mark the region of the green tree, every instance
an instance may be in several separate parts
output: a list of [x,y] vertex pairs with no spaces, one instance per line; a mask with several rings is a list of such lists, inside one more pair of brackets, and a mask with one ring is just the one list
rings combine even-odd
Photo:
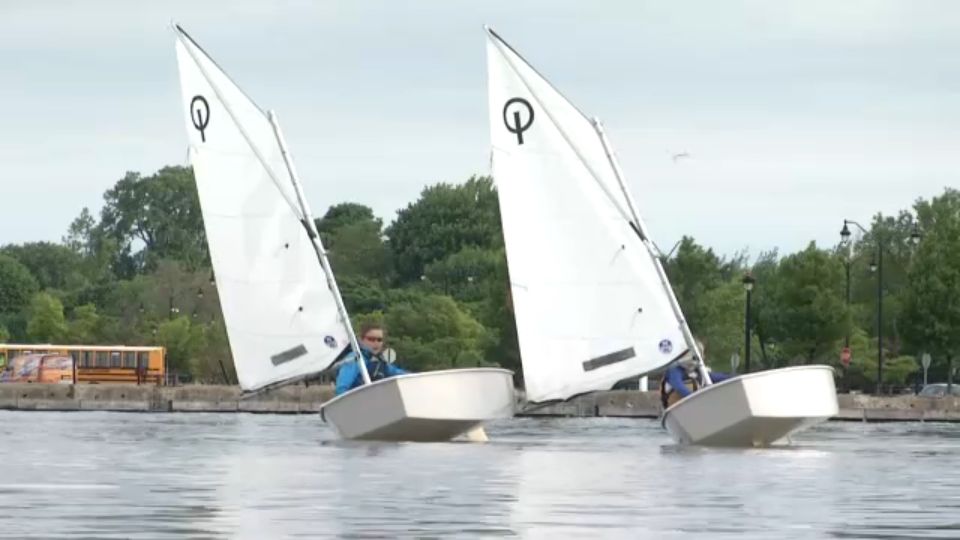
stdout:
[[359,221],[345,224],[329,232],[330,243],[333,247],[329,249],[329,260],[335,275],[338,279],[342,276],[356,276],[385,281],[389,270],[387,249],[381,238],[381,232],[378,225],[372,221]]
[[193,358],[189,369],[198,382],[221,384],[235,384],[237,380],[225,328],[221,324],[214,322],[201,327],[202,335],[202,343],[199,347],[199,351]]
[[[848,388],[872,391],[876,388],[877,372],[877,356],[876,339],[870,336],[862,329],[858,327],[853,330],[850,341],[851,359],[849,367],[845,369],[839,361],[840,355],[840,349],[839,344],[830,356],[829,364],[835,367],[838,376],[842,377]],[[885,349],[883,380],[885,385],[898,385],[909,384],[911,376],[915,374],[919,368],[915,357],[907,355],[899,356],[889,355],[889,351]]]
[[387,294],[377,281],[366,277],[346,275],[342,277],[337,276],[337,283],[346,308],[350,316],[384,310],[387,302]]
[[478,322],[458,306],[456,302],[448,296],[428,294],[412,290],[396,290],[391,292],[391,301],[387,313],[375,312],[352,318],[357,327],[368,321],[380,321],[386,325],[389,343],[398,352],[398,363],[415,371],[421,371],[471,365],[477,365],[477,360],[484,357],[483,352],[490,338],[488,331]]
[[[157,261],[164,258],[180,261],[190,268],[195,269],[209,262],[202,216],[192,170],[184,167],[169,166],[148,177],[143,177],[138,173],[130,172],[104,195],[105,202],[99,226],[108,237],[116,241],[120,249],[115,264],[118,275],[129,277],[136,271],[153,269]],[[141,250],[135,251],[139,244],[143,246]]]
[[8,255],[0,254],[0,314],[16,313],[25,308],[29,300],[39,289],[37,281],[26,266]]
[[782,345],[786,360],[797,359],[805,364],[825,358],[846,333],[848,321],[843,292],[843,267],[841,262],[829,253],[819,249],[811,242],[805,250],[788,256],[781,261],[776,288],[773,292],[773,299],[778,307],[774,320],[772,336]]
[[77,254],[65,246],[46,242],[33,242],[20,245],[10,245],[0,248],[0,253],[11,256],[25,266],[36,279],[41,289],[56,289],[65,290],[71,285],[77,283],[77,279],[73,276],[78,270],[80,258]]
[[[74,272],[69,273],[64,296],[64,301],[67,306],[75,306],[90,303],[100,306],[112,290],[116,279],[114,268],[118,261],[125,260],[122,255],[120,246],[117,240],[108,236],[94,219],[87,208],[83,208],[80,215],[71,223],[68,233],[63,238],[63,245],[80,257]],[[132,275],[134,269],[128,269],[125,273]]]
[[472,246],[468,246],[440,260],[428,264],[424,270],[424,282],[432,291],[449,295],[462,302],[477,302],[486,299],[489,293],[487,282],[500,278],[497,267],[504,259],[503,250],[482,249]]
[[684,315],[691,328],[702,328],[708,323],[707,310],[703,303],[705,293],[720,286],[723,281],[723,261],[709,249],[705,249],[696,243],[693,238],[684,236],[673,258],[665,262],[664,267]]
[[101,319],[95,306],[91,304],[85,304],[74,309],[72,316],[67,324],[67,335],[70,342],[77,344],[94,344],[99,342]]
[[702,340],[707,351],[706,355],[711,365],[722,371],[727,369],[730,357],[735,351],[743,359],[744,313],[744,292],[741,282],[730,280],[704,292],[698,302],[704,322],[699,326],[691,328],[697,337]]
[[7,255],[0,254],[0,324],[4,325],[14,336],[24,337],[25,331],[25,321],[21,315],[28,305],[30,299],[39,289],[37,282],[28,269],[17,260]]
[[497,195],[490,177],[472,177],[462,185],[436,184],[423,190],[419,199],[398,212],[398,216],[386,231],[399,282],[403,284],[415,283],[420,280],[426,266],[468,246],[483,248],[502,246],[502,238]]
[[170,370],[185,373],[192,373],[196,368],[195,363],[205,344],[203,330],[200,326],[192,324],[190,318],[183,316],[178,317],[161,323],[158,328],[157,340],[166,350],[168,366]]
[[38,292],[31,299],[28,310],[27,336],[32,342],[43,343],[57,343],[67,337],[67,328],[61,302],[53,296],[45,292]]
[[[477,275],[482,276],[461,296],[466,300],[470,300],[466,304],[475,318],[483,324],[491,336],[484,351],[484,355],[488,362],[513,370],[522,381],[521,363],[508,268],[504,247],[492,252],[487,252],[478,260],[475,268]],[[493,269],[488,268],[491,262],[495,263]]]
[[924,237],[917,249],[916,256],[909,273],[905,306],[904,330],[917,353],[928,352],[936,359],[930,371],[940,376],[947,376],[947,365],[952,364],[960,347],[960,245],[960,192],[949,188],[945,193],[929,202],[919,201],[916,207]]
[[[877,326],[877,283],[878,275],[875,269],[879,261],[878,242],[883,248],[883,326],[884,348],[890,350],[892,355],[899,355],[903,346],[902,327],[905,321],[903,309],[907,294],[908,274],[915,251],[910,239],[915,227],[915,220],[909,211],[901,211],[895,216],[875,215],[868,232],[850,247],[851,292],[853,307],[851,314],[854,324],[866,329],[875,337]],[[847,255],[846,250],[841,247],[841,255]]]
[[345,226],[360,223],[369,223],[375,226],[378,233],[382,228],[383,224],[381,219],[375,217],[370,207],[356,203],[346,202],[331,206],[322,218],[315,220],[317,229],[326,248],[332,248],[335,242],[329,237],[333,232]]
[[94,239],[97,226],[97,221],[86,206],[81,211],[80,215],[72,221],[67,233],[62,240],[63,244],[69,249],[81,256],[90,256],[95,250]]
[[62,239],[63,245],[81,257],[80,271],[90,282],[99,282],[114,279],[111,265],[119,256],[120,247],[117,241],[108,237],[91,214],[88,208],[84,207],[79,215],[71,224],[67,233]]
[[757,366],[771,367],[779,364],[779,360],[773,356],[774,351],[769,347],[773,342],[778,309],[776,294],[779,272],[779,262],[777,249],[761,253],[751,269],[751,274],[755,281],[754,289],[751,294],[751,326],[756,350],[751,349],[751,363],[760,361]]
[[372,208],[356,203],[342,203],[330,207],[322,219],[315,220],[322,241],[329,254],[330,261],[338,280],[344,277],[364,277],[384,282],[389,278],[389,253],[383,239],[382,228],[382,220],[374,216]]
[[217,290],[209,285],[209,270],[205,269],[193,270],[178,260],[163,259],[158,260],[154,271],[131,282],[131,287],[126,298],[119,299],[116,307],[131,315],[142,306],[145,312],[145,317],[156,320],[176,318],[179,314],[192,318],[195,313],[199,319],[210,320],[213,315],[220,312],[219,304],[215,295]]

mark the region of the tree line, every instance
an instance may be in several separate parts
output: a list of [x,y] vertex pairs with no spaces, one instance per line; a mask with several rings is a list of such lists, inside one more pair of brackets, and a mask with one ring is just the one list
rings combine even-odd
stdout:
[[[704,342],[714,368],[729,371],[731,354],[744,355],[744,275],[749,272],[756,280],[752,295],[752,370],[821,362],[836,366],[845,388],[873,389],[877,375],[877,275],[870,271],[879,244],[883,246],[883,317],[884,385],[910,384],[922,353],[932,354],[931,380],[946,380],[960,341],[960,192],[948,189],[892,216],[876,214],[861,239],[822,248],[811,242],[804,250],[783,256],[775,251],[761,253],[752,262],[745,253],[724,257],[686,236],[663,263],[691,328]],[[97,217],[84,207],[59,243],[33,242],[0,246],[0,341],[100,344],[160,344],[167,348],[170,367],[201,382],[235,382],[192,172],[188,167],[168,166],[147,177],[131,171],[104,193],[104,204]],[[413,371],[495,364],[521,372],[496,191],[491,177],[474,176],[459,184],[439,183],[427,187],[387,225],[365,205],[349,202],[332,205],[316,223],[354,325],[370,320],[382,320],[402,363]],[[853,358],[848,369],[840,365],[840,353],[848,338]],[[922,234],[919,244],[908,242],[915,229]],[[846,279],[849,267],[851,297],[848,305]]]

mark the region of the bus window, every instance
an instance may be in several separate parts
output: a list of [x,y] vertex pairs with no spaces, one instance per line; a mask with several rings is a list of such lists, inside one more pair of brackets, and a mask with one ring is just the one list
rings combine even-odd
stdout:
[[150,362],[149,364],[149,359],[150,355],[149,352],[143,351],[137,353],[138,357],[138,367],[145,369],[149,368]]
[[110,354],[110,368],[118,368],[122,367],[121,356],[120,352],[112,351]]
[[94,367],[94,356],[92,351],[82,351],[82,356],[81,367]]
[[96,351],[96,367],[109,367],[108,355],[106,351]]
[[69,355],[70,355],[75,366],[80,366],[81,364],[81,355],[80,351],[70,351]]
[[136,361],[136,353],[132,351],[127,351],[123,353],[123,368],[137,368]]

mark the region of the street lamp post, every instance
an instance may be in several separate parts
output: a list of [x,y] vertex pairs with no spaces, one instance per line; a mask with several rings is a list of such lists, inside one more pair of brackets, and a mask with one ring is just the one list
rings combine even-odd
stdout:
[[841,235],[843,239],[842,244],[846,244],[846,255],[844,259],[845,265],[845,295],[847,320],[844,344],[844,348],[841,353],[841,362],[843,370],[841,383],[844,390],[848,391],[847,384],[847,377],[849,365],[851,359],[850,342],[851,322],[850,318],[851,294],[851,266],[852,244],[846,240],[849,235],[849,231],[845,226],[846,236],[842,230]]
[[878,370],[877,395],[882,395],[883,348],[882,341],[882,313],[883,306],[882,302],[883,298],[882,292],[883,288],[883,244],[877,239],[877,260],[875,264],[872,260],[870,267],[871,272],[877,272],[877,331],[878,353]]
[[[882,333],[883,267],[883,243],[877,234],[874,239],[876,244],[875,259],[871,260],[870,270],[877,273],[877,286],[876,290],[877,298],[877,385],[876,394],[882,394],[883,356]],[[841,233],[842,243],[848,243],[851,235],[848,224],[853,224],[867,235],[867,230],[856,221],[845,219]],[[914,223],[913,230],[910,235],[910,244],[917,245],[921,237],[917,223]],[[849,305],[849,265],[847,271],[847,301]]]
[[[876,392],[879,396],[882,392],[883,351],[882,342],[882,284],[883,280],[882,257],[882,244],[878,238],[875,238],[877,258],[871,260],[870,267],[871,272],[877,272],[877,364],[877,383]],[[848,243],[851,235],[848,225],[853,224],[865,234],[867,234],[867,230],[855,221],[845,219],[841,233],[842,243]]]
[[[846,284],[845,293],[847,312],[849,315],[851,300],[851,282],[850,278],[851,262],[849,247],[845,261],[845,270]],[[850,344],[850,326],[848,323],[846,330],[844,346],[846,350],[849,350]],[[843,229],[847,231],[847,236],[849,236],[849,230]]]
[[756,279],[748,272],[744,276],[742,280],[743,285],[746,292],[745,309],[745,335],[744,356],[745,360],[744,369],[745,374],[750,372],[751,347],[750,338],[751,331],[750,327],[751,323],[751,302],[752,290]]

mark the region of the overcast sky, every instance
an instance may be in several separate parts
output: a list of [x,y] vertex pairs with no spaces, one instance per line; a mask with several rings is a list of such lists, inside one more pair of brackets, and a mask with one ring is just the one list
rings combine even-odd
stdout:
[[[960,183],[960,1],[644,1],[486,0],[482,2],[432,1],[167,1],[163,2],[6,0],[0,3],[0,166],[0,244],[59,239],[84,205],[98,213],[104,192],[129,170],[149,174],[167,164],[186,164],[186,135],[181,115],[171,20],[177,20],[260,106],[277,110],[312,207],[320,216],[330,204],[350,200],[368,205],[387,223],[430,182],[457,182],[489,171],[484,25],[489,24],[582,110],[603,120],[653,239],[666,251],[685,233],[723,254],[779,248],[782,254],[804,248],[807,242],[834,245],[844,217],[867,223],[875,212],[894,212]],[[674,161],[671,156],[684,152],[692,157]]]

